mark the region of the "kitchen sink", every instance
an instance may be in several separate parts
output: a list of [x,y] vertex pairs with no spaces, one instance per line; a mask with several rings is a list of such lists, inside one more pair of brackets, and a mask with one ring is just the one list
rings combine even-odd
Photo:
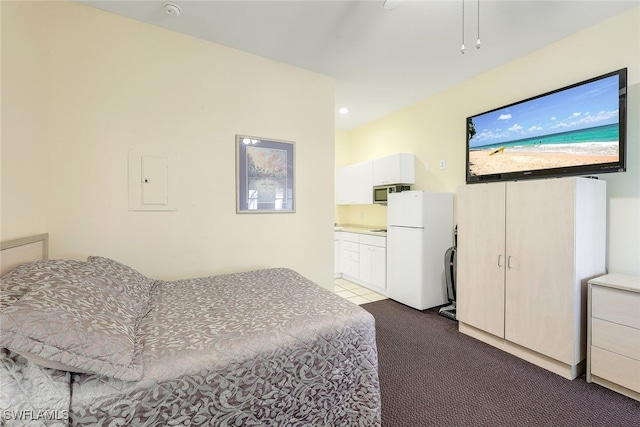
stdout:
[[370,229],[372,230],[368,230],[371,232],[387,232],[387,229]]

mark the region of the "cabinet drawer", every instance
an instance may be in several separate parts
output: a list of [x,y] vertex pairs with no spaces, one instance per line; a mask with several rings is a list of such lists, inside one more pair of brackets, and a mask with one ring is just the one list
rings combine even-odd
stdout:
[[359,263],[359,253],[357,252],[351,252],[346,255],[346,259],[350,262],[357,263]]
[[343,236],[342,237],[343,241],[346,241],[358,243],[359,241],[360,235],[356,233],[353,233],[343,232]]
[[640,293],[626,291],[617,289],[592,286],[591,301],[592,317],[593,317],[632,327],[640,330]]
[[640,361],[640,329],[633,328],[615,323],[593,318],[591,324],[591,345]]
[[381,247],[386,247],[386,238],[381,236],[361,235],[359,238],[359,242],[362,244]]
[[352,252],[356,252],[356,254],[359,250],[359,244],[351,241],[343,241],[342,244],[342,249],[346,251]]
[[640,361],[636,360],[596,347],[591,346],[591,372],[592,374],[618,384],[637,392],[640,392]]

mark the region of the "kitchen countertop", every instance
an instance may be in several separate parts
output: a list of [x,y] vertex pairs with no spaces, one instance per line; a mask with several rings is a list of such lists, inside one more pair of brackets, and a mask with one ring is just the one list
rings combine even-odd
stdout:
[[339,231],[371,235],[387,237],[387,231],[374,231],[377,230],[382,230],[386,228],[382,227],[368,226],[350,225],[345,225],[341,226],[335,226],[333,231]]

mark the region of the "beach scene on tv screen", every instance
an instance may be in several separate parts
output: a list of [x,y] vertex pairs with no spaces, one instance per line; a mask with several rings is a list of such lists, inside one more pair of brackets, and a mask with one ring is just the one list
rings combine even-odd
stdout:
[[475,176],[578,166],[615,162],[619,161],[619,86],[618,75],[609,77],[533,99],[469,118],[467,124],[469,147],[469,173]]

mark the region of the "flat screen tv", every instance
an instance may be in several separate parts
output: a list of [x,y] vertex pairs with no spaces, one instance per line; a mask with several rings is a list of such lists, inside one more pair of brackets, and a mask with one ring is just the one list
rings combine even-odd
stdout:
[[590,175],[626,171],[626,117],[627,69],[623,68],[594,78],[467,118],[467,171],[466,182],[470,183],[556,177],[568,175]]

